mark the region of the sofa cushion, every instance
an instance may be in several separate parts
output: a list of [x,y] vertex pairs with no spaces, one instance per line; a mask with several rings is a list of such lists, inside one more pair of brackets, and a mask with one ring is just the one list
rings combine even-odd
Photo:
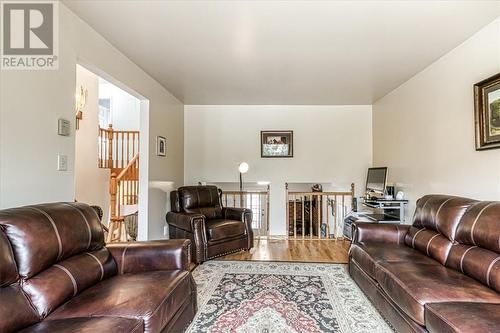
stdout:
[[19,277],[17,271],[16,265],[11,247],[4,233],[0,229],[0,287],[6,286],[17,281]]
[[10,332],[37,322],[39,319],[38,315],[33,310],[25,296],[20,288],[19,282],[19,278],[11,246],[0,226],[0,332]]
[[382,261],[395,262],[407,262],[436,263],[434,260],[422,254],[416,250],[405,245],[389,244],[382,244],[358,243],[350,245],[350,256],[366,274],[375,279],[375,272],[377,263]]
[[405,242],[407,246],[411,247],[432,258],[438,261],[443,265],[445,264],[452,246],[452,242],[441,234],[433,230],[424,228],[419,229],[412,226],[406,235]]
[[449,303],[431,303],[426,305],[425,310],[425,324],[427,330],[432,333],[484,332],[498,332],[500,325],[500,304],[477,303],[465,302],[451,302]]
[[163,328],[195,290],[191,277],[187,271],[155,271],[136,274],[127,274],[115,276],[99,283],[75,297],[55,311],[47,318],[50,320],[79,317],[96,316],[116,316],[130,318],[139,318],[144,321],[144,332],[159,332]]
[[463,215],[477,201],[470,199],[452,196],[442,195],[427,195],[418,200],[414,216],[413,223],[405,238],[405,244],[437,260],[444,265],[448,256],[455,237],[456,231]]
[[456,241],[462,244],[467,244],[481,247],[500,254],[500,244],[499,240],[500,234],[500,202],[488,202],[484,201],[476,204],[467,211],[457,229]]
[[217,241],[236,237],[245,235],[245,225],[242,221],[219,219],[215,219],[213,220],[206,221],[206,225],[207,237],[209,241]]
[[500,303],[500,294],[499,294],[467,276],[454,270],[445,267],[436,262],[435,264],[425,263],[403,262],[379,262],[375,273],[377,282],[387,295],[409,316],[421,325],[425,325],[424,316],[424,307],[427,303],[450,302],[456,301],[471,302]]
[[72,333],[76,332],[83,333],[109,332],[120,333],[136,333],[143,332],[143,324],[142,320],[129,318],[111,317],[86,317],[82,318],[72,318],[56,320],[47,320],[21,330],[19,333],[50,333],[54,332],[63,333]]
[[19,286],[20,284],[16,283],[5,287],[0,287],[0,332],[12,332],[38,322],[40,319],[30,305]]
[[457,229],[456,240],[457,244],[452,247],[446,265],[480,281],[484,284],[500,292],[500,215],[500,202],[479,202],[472,207],[465,213],[463,218]]
[[53,203],[8,209],[0,211],[0,225],[11,244],[19,274],[23,278],[29,278],[58,262],[76,254],[99,249],[104,246],[104,238],[102,228],[98,217],[94,209],[87,205],[78,203]]
[[455,236],[457,226],[467,209],[477,202],[476,200],[466,198],[444,195],[426,195],[418,200],[417,203],[413,221],[413,226],[419,229],[423,228],[433,230],[443,235],[451,241],[453,241]]
[[37,311],[40,317],[44,318],[60,305],[86,289],[109,277],[116,275],[117,271],[116,264],[108,250],[105,247],[97,251],[87,252],[73,256],[56,264],[36,275],[35,277],[25,280],[22,286],[24,292],[30,299],[32,304]]

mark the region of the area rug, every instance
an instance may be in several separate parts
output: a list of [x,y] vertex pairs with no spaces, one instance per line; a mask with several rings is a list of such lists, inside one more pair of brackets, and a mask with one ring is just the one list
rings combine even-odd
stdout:
[[383,333],[393,331],[349,276],[346,265],[334,264],[286,263],[267,262],[210,261],[199,266],[192,272],[198,288],[198,313],[186,332],[195,333],[199,332],[222,333],[230,332],[245,333],[266,333],[339,332],[343,333],[358,332]]

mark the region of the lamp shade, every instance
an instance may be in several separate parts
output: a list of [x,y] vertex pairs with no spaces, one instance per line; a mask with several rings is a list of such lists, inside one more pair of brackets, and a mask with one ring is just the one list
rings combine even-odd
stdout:
[[249,167],[248,163],[244,162],[240,163],[240,164],[238,168],[239,172],[243,174],[247,172],[248,172],[249,168]]

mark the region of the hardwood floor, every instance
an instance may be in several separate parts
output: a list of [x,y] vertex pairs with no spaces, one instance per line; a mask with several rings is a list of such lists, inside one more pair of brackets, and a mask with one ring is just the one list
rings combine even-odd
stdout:
[[277,238],[261,238],[254,241],[254,248],[249,251],[244,251],[218,258],[217,260],[231,260],[254,261],[281,261],[304,262],[329,263],[341,263],[346,264],[348,261],[348,251],[350,243],[348,240],[289,240]]

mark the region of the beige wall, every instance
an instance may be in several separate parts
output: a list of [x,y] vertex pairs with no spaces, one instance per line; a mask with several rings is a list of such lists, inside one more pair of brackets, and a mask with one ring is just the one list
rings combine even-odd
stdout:
[[[371,106],[198,106],[186,105],[185,110],[185,184],[195,184],[199,181],[221,183],[239,181],[237,168],[240,162],[245,161],[250,164],[250,171],[245,176],[245,182],[271,181],[270,208],[270,235],[285,235],[285,182],[294,183],[315,183],[334,184],[333,188],[349,190],[351,182],[355,182],[357,189],[364,187],[367,167],[372,163]],[[294,158],[264,159],[260,157],[260,130],[294,130]]]
[[[70,137],[57,136],[57,118],[62,117],[71,120],[74,126],[74,104],[76,64],[81,63],[112,83],[122,82],[133,95],[149,100],[149,143],[148,170],[148,180],[166,180],[181,184],[183,179],[183,105],[158,83],[133,63],[69,10],[61,2],[60,6],[59,25],[59,71],[1,71],[0,79],[0,207],[8,207],[41,202],[56,201],[72,201],[75,195],[74,178],[75,137],[73,130]],[[163,236],[163,220],[153,219],[142,232],[142,238],[158,238]],[[154,149],[157,135],[167,136],[168,145],[166,158],[156,157]],[[69,155],[69,168],[67,172],[56,171],[57,153]],[[165,210],[165,205],[154,209]]]
[[475,151],[474,134],[473,84],[500,71],[500,19],[497,19],[459,46],[380,100],[373,105],[373,143],[374,165],[389,166],[389,179],[405,192],[410,202],[409,213],[413,212],[416,199],[427,193],[442,193],[460,195],[481,199],[492,200],[500,200],[500,150]]
[[87,70],[81,66],[77,66],[76,75],[77,88],[81,85],[88,91],[87,102],[83,109],[84,118],[79,122],[79,130],[75,132],[75,160],[74,164],[75,180],[75,199],[81,202],[98,205],[103,209],[103,221],[108,221],[109,217],[109,184],[110,170],[99,168],[97,162],[97,157],[98,117],[99,111],[98,104],[99,86],[98,77],[93,73]]

